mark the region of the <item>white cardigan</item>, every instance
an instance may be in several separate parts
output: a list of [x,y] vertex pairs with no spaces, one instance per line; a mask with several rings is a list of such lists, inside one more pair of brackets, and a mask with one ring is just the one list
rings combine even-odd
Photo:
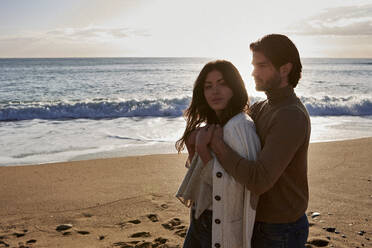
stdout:
[[[224,248],[250,248],[256,211],[251,204],[251,192],[238,182],[237,183],[233,177],[226,173],[214,155],[213,168],[213,202],[212,207],[213,211],[212,230],[212,247],[218,247],[217,243]],[[254,124],[251,118],[247,114],[240,113],[232,118],[224,127],[224,142],[228,145],[241,156],[250,160],[256,160],[257,155],[261,148],[259,139],[256,133]]]
[[[227,174],[218,161],[213,153],[213,159],[205,166],[199,156],[195,154],[188,171],[176,195],[186,206],[190,207],[193,202],[196,202],[195,218],[199,218],[203,211],[212,205],[213,214],[212,227],[212,247],[237,248],[250,248],[256,210],[251,204],[252,200],[257,200],[257,196],[252,198],[250,192],[241,184],[236,182],[234,178]],[[239,113],[229,120],[223,128],[224,132],[224,141],[227,144],[240,155],[250,160],[255,160],[258,152],[261,148],[259,139],[255,131],[255,127],[253,122],[249,116],[243,113]]]

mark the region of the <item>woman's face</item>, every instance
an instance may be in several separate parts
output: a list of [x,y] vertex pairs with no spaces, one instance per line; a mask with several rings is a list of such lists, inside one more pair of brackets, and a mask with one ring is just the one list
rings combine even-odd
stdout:
[[233,91],[229,88],[222,75],[219,71],[213,70],[207,74],[204,84],[204,96],[209,106],[216,112],[218,117],[227,106],[229,102],[233,95]]

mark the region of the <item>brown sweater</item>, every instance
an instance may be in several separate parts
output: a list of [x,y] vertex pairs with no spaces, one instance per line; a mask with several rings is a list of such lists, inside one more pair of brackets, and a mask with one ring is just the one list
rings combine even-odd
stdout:
[[310,120],[306,109],[294,92],[292,86],[288,86],[274,91],[266,92],[268,99],[254,104],[251,108],[251,116],[255,123],[257,131],[261,141],[262,149],[258,157],[257,161],[250,161],[242,158],[232,150],[225,145],[219,147],[216,152],[217,157],[226,171],[255,194],[260,195],[256,215],[256,221],[272,223],[285,223],[294,222],[304,214],[307,208],[308,202],[307,157],[310,134]]

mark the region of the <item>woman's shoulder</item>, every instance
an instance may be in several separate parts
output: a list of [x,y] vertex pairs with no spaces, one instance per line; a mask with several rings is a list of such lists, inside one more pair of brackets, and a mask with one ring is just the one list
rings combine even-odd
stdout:
[[234,116],[225,124],[224,129],[229,129],[243,125],[245,126],[252,127],[255,129],[254,123],[250,116],[243,112],[241,112]]

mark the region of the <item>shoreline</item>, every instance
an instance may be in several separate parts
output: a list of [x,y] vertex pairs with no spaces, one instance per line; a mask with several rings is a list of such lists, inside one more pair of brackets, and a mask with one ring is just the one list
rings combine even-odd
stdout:
[[[189,210],[176,199],[174,195],[186,171],[184,164],[187,154],[160,154],[154,155],[134,156],[23,166],[0,166],[0,211],[0,248],[3,242],[13,247],[21,247],[20,243],[34,247],[125,247],[135,247],[134,243],[147,245],[160,245],[160,239],[170,247],[181,247],[189,222]],[[327,247],[367,247],[372,246],[372,191],[372,170],[371,163],[372,137],[352,140],[316,143],[311,143],[309,149],[309,177],[310,199],[307,213],[310,224],[309,247],[317,247],[327,242]],[[72,224],[67,230],[57,232],[56,228],[63,224]],[[319,212],[319,217],[311,218],[312,212]]]
[[[68,160],[52,161],[43,163],[15,164],[4,165],[0,165],[0,167],[10,167],[29,166],[33,166],[53,164],[60,163],[72,162],[81,161],[86,161],[100,159],[110,159],[117,158],[132,157],[152,155],[162,155],[177,154],[177,152],[173,152],[170,150],[176,150],[170,147],[174,148],[174,145],[167,146],[161,145],[154,145],[154,147],[161,147],[155,150],[157,151],[153,153],[147,153],[148,149],[142,148],[138,149],[137,147],[132,147],[124,152],[122,148],[108,151],[88,154],[77,155]],[[310,144],[328,143],[335,142],[339,142],[359,140],[366,139],[372,139],[372,135],[367,137],[362,137],[342,139],[331,140],[327,140],[311,141]],[[181,154],[187,154],[186,148]],[[164,150],[168,150],[170,152],[164,152]]]

